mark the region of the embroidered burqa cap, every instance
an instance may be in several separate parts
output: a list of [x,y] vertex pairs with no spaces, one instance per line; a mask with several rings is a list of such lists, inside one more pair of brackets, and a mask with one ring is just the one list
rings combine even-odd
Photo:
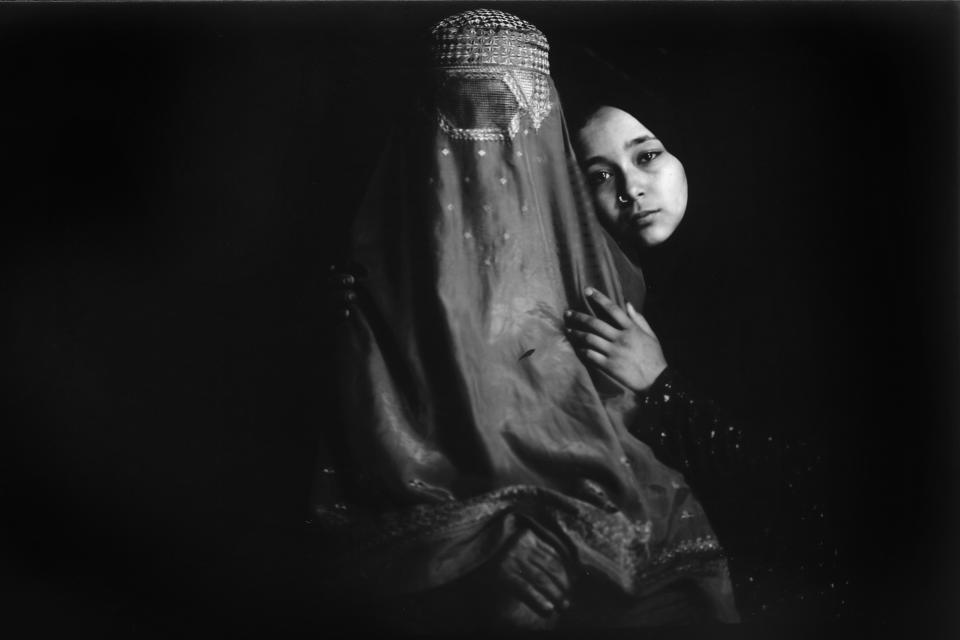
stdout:
[[549,45],[545,36],[531,23],[499,10],[475,9],[451,16],[437,23],[431,31],[434,60],[437,67],[460,67],[474,65],[493,65],[528,69],[549,75]]
[[628,300],[641,309],[644,280],[597,223],[578,169],[548,67],[546,38],[531,24],[500,11],[477,9],[441,21],[433,30],[434,62],[422,108],[398,127],[369,186],[351,237],[351,255],[367,274],[358,282],[354,307],[338,340],[343,424],[328,436],[330,454],[320,466],[315,522],[341,541],[330,545],[344,557],[345,572],[330,571],[368,591],[406,593],[442,587],[484,565],[519,532],[533,527],[563,553],[569,562],[630,600],[680,579],[693,577],[716,602],[720,617],[733,615],[725,563],[706,516],[679,473],[661,464],[628,430],[637,404],[632,392],[586,369],[565,337],[563,313],[570,307],[589,312],[583,290],[591,285],[622,305]]

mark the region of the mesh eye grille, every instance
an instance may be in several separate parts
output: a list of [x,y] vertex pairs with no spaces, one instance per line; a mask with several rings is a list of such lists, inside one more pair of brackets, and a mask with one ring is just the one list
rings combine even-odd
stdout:
[[484,68],[474,68],[466,70],[448,70],[441,72],[436,99],[438,118],[441,129],[452,138],[485,141],[511,140],[520,130],[522,118],[535,130],[539,129],[541,122],[548,116],[551,109],[549,81],[547,77],[535,72],[520,70]]
[[512,124],[519,114],[520,106],[516,98],[500,77],[452,77],[442,84],[438,98],[438,106],[442,114],[454,128],[464,130],[489,130],[508,136]]

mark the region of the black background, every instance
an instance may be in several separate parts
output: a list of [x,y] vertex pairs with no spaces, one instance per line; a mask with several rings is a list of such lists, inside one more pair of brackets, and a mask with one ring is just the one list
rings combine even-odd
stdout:
[[[267,4],[3,6],[0,10],[3,250],[4,338],[3,553],[13,617],[40,628],[109,629],[164,636],[207,623],[234,629],[324,629],[333,613],[311,594],[309,545],[290,533],[304,521],[318,430],[333,412],[324,280],[397,109],[410,96],[402,75],[417,64],[415,49],[432,22],[471,4]],[[960,601],[956,554],[958,326],[957,6],[951,3],[744,3],[536,3],[503,5],[544,30],[555,50],[554,71],[561,94],[576,91],[577,74],[561,65],[585,46],[670,102],[683,129],[683,155],[692,189],[682,251],[661,283],[671,323],[662,329],[669,359],[746,425],[811,439],[826,458],[836,543],[844,550],[856,593],[848,616],[860,626],[956,628],[957,614],[946,605]]]

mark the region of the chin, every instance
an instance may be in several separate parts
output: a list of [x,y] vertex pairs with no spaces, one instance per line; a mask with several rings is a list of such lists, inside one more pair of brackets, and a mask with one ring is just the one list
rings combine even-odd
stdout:
[[638,230],[637,235],[637,239],[641,248],[650,248],[655,247],[665,242],[673,235],[682,219],[682,214],[678,216],[674,213],[670,213],[650,225]]
[[637,238],[640,245],[645,248],[651,248],[661,244],[671,237],[674,229],[670,228],[671,229],[647,229],[640,233]]

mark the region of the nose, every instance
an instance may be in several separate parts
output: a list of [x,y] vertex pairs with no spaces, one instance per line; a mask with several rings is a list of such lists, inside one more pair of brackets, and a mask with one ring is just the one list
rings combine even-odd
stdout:
[[625,205],[631,202],[639,201],[645,195],[646,187],[644,177],[640,171],[633,170],[629,170],[624,173],[624,177],[621,192],[618,196],[618,201]]

